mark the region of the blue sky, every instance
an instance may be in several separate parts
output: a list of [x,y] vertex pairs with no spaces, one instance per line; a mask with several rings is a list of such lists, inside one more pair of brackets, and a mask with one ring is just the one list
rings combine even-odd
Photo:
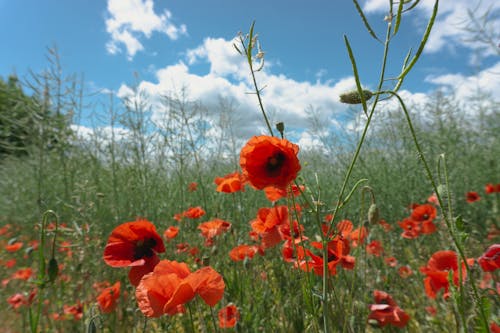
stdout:
[[[0,74],[4,79],[13,72],[24,78],[28,71],[40,72],[47,67],[46,48],[57,45],[64,74],[83,74],[89,91],[114,91],[120,96],[127,96],[133,83],[154,96],[178,90],[182,85],[187,85],[191,98],[201,100],[209,105],[215,103],[218,96],[236,99],[243,124],[249,125],[244,134],[249,136],[260,120],[253,96],[249,96],[248,70],[231,45],[238,31],[246,32],[254,19],[267,64],[258,81],[265,86],[265,103],[277,118],[298,129],[305,120],[304,109],[312,105],[335,126],[334,114],[341,114],[346,108],[338,103],[338,94],[352,86],[352,72],[343,41],[343,34],[348,36],[356,56],[363,84],[371,89],[375,86],[380,66],[382,47],[367,34],[351,1],[304,1],[296,0],[254,1],[214,0],[210,1],[178,0],[117,0],[97,1],[75,0],[70,1],[50,0],[0,0],[0,38],[2,45],[0,56]],[[473,1],[467,0],[441,0],[439,15],[427,49],[403,87],[407,99],[423,102],[427,94],[437,88],[453,89],[464,99],[471,88],[480,87],[487,91],[498,92],[500,88],[500,68],[499,49],[464,40],[469,36],[464,32],[468,8],[481,15],[489,7],[496,15],[493,28],[500,32],[498,17],[500,3],[494,0]],[[402,28],[391,45],[388,74],[396,76],[406,53],[410,47],[416,48],[423,32],[433,1],[422,0],[416,8],[403,17]],[[360,0],[361,4],[378,35],[383,38],[387,24],[384,20],[389,0]],[[90,123],[82,118],[82,125]]]

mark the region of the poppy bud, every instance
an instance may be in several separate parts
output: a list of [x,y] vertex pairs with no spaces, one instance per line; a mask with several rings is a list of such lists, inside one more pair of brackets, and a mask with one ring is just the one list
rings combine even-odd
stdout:
[[379,210],[377,205],[375,204],[377,203],[372,203],[369,208],[368,213],[368,221],[370,224],[374,224],[378,223],[379,219]]
[[93,318],[92,318],[89,323],[87,327],[87,328],[86,332],[89,333],[97,333],[97,328]]
[[284,128],[284,124],[283,122],[280,122],[276,123],[276,128],[280,133],[283,137],[284,130],[285,126]]
[[49,279],[50,282],[54,282],[58,274],[59,270],[58,264],[56,259],[55,258],[51,258],[49,261],[47,270]]
[[[340,102],[347,104],[360,104],[362,103],[361,98],[357,90],[354,90],[340,95]],[[368,101],[373,95],[372,91],[366,90],[362,90],[365,102],[366,101]]]
[[447,196],[448,190],[446,185],[442,184],[439,184],[437,188],[437,192],[441,198],[446,198]]

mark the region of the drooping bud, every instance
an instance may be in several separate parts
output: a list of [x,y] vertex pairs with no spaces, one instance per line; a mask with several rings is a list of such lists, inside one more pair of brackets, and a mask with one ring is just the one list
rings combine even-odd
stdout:
[[[347,104],[360,104],[362,103],[361,98],[357,90],[354,90],[340,95],[340,102]],[[365,102],[366,101],[368,101],[373,95],[372,91],[366,90],[362,90]]]
[[58,274],[59,270],[58,264],[56,259],[55,258],[51,258],[49,261],[47,270],[49,279],[50,282],[54,282]]
[[377,205],[375,204],[377,203],[372,203],[369,208],[368,213],[368,222],[371,224],[375,224],[379,222],[379,210]]

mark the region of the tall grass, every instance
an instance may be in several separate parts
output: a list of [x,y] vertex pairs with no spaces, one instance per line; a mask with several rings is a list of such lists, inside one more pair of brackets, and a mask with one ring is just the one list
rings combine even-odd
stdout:
[[[236,263],[229,258],[229,251],[240,244],[253,244],[248,235],[259,208],[271,206],[263,193],[247,186],[246,191],[229,194],[216,192],[213,180],[238,169],[238,152],[246,138],[236,138],[234,113],[238,110],[233,101],[220,99],[218,120],[208,117],[209,111],[202,101],[191,100],[186,87],[174,95],[150,96],[136,88],[129,97],[118,102],[113,95],[92,104],[87,102],[75,77],[63,78],[57,55],[53,52],[48,72],[33,76],[30,86],[39,101],[37,107],[53,110],[68,124],[83,106],[108,109],[105,121],[109,126],[84,137],[72,131],[57,132],[56,141],[44,120],[40,119],[40,134],[27,156],[5,157],[0,163],[0,226],[8,226],[0,237],[0,246],[22,241],[23,249],[17,252],[0,251],[0,262],[7,268],[1,273],[6,285],[0,289],[0,299],[5,300],[16,293],[26,296],[36,287],[38,303],[4,306],[0,311],[8,330],[56,332],[103,332],[218,331],[214,312],[198,299],[190,303],[185,314],[147,320],[137,308],[134,292],[125,271],[108,267],[102,261],[102,253],[111,230],[121,223],[143,217],[153,222],[160,233],[173,224],[181,229],[176,239],[166,241],[166,258],[198,267],[208,264],[223,275],[226,286],[224,297],[215,310],[233,302],[242,314],[233,332],[331,332],[396,331],[390,326],[381,328],[368,319],[374,290],[385,290],[411,318],[403,330],[411,332],[457,332],[488,331],[490,323],[499,319],[498,293],[494,284],[484,289],[479,288],[487,277],[476,264],[470,268],[464,285],[451,288],[452,296],[447,299],[426,297],[420,269],[437,250],[456,250],[468,258],[478,258],[489,245],[499,241],[491,231],[500,224],[498,209],[500,194],[485,194],[485,183],[500,183],[500,114],[494,98],[478,92],[475,100],[464,101],[438,91],[423,105],[391,104],[421,54],[432,27],[432,18],[415,54],[404,60],[405,65],[391,89],[387,88],[386,61],[392,39],[416,3],[390,3],[391,16],[384,41],[372,27],[354,0],[370,36],[382,42],[380,79],[371,99],[363,93],[362,73],[357,73],[355,46],[345,39],[347,52],[356,77],[359,102],[353,109],[363,130],[328,133],[311,109],[310,131],[324,146],[299,152],[302,169],[296,184],[307,185],[299,197],[284,199],[275,204],[301,205],[303,213],[292,216],[304,227],[304,234],[326,246],[338,223],[347,219],[368,230],[368,237],[349,252],[356,260],[353,271],[338,267],[335,275],[329,276],[325,264],[322,275],[302,271],[282,259],[281,246],[268,249],[263,254]],[[398,223],[410,214],[412,204],[423,204],[433,192],[438,192],[442,209],[437,232],[414,239],[403,239]],[[248,59],[249,69],[266,126],[271,135],[280,133],[268,120],[257,74],[263,60],[252,25],[248,36],[242,35],[238,50]],[[96,304],[98,289],[94,283],[121,281],[122,292],[118,306],[111,314],[102,314]],[[199,222],[219,218],[232,222],[231,230],[207,245],[197,229]],[[196,206],[202,206],[208,213],[199,220],[175,220],[174,215]],[[53,281],[46,276],[44,266],[52,250],[59,265],[59,274]],[[393,228],[386,230],[366,215],[372,204],[376,204],[380,216]],[[13,278],[14,271],[30,266],[37,273],[25,280]],[[376,240],[385,248],[380,256],[367,253],[367,244]],[[464,196],[469,191],[479,191],[482,200],[468,204]],[[54,214],[44,214],[49,209],[59,218],[57,231],[48,227]],[[164,118],[150,117],[158,99]],[[404,278],[397,269],[409,266],[414,274]],[[54,249],[48,242],[29,243],[41,237],[56,240]],[[328,233],[321,232],[327,214],[335,215],[327,221]],[[180,251],[181,243],[199,252]],[[6,261],[13,258],[17,260],[13,267],[7,267]],[[189,185],[197,182],[197,190],[189,191]],[[34,310],[36,324],[28,322]],[[493,283],[498,283],[498,271],[493,274]],[[326,263],[329,255],[324,250],[321,255]]]

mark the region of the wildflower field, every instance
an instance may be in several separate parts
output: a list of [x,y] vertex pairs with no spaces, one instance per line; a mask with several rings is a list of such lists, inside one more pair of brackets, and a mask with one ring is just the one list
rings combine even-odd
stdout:
[[[30,144],[2,144],[0,154],[0,315],[2,332],[500,332],[500,105],[491,97],[478,93],[477,101],[457,101],[452,94],[435,93],[424,107],[413,107],[399,92],[427,43],[439,5],[436,0],[423,37],[401,62],[400,72],[386,73],[391,41],[419,1],[390,2],[385,31],[373,31],[356,0],[360,27],[367,30],[366,38],[380,41],[379,82],[364,83],[356,62],[356,45],[345,36],[345,55],[352,65],[357,87],[338,97],[358,116],[358,130],[327,134],[312,116],[311,127],[323,145],[317,149],[304,149],[287,138],[287,123],[270,121],[259,73],[265,62],[256,23],[234,39],[234,52],[246,59],[265,133],[256,132],[253,137],[239,138],[231,122],[231,106],[221,101],[220,137],[213,137],[204,125],[202,101],[191,101],[182,89],[176,96],[160,96],[169,119],[157,124],[146,117],[151,98],[137,89],[131,98],[123,100],[123,113],[109,105],[110,129],[119,124],[130,130],[127,137],[114,130],[109,138],[98,134],[84,140],[70,127],[72,111],[85,104],[75,82],[57,79],[57,70],[38,76],[31,88],[34,96],[27,97],[14,78],[0,87],[3,123],[7,108],[25,108],[35,115],[26,123],[15,122],[17,127],[36,129],[28,135]],[[475,108],[479,117],[469,118],[468,108]],[[51,52],[52,66],[58,66],[57,54]]]

